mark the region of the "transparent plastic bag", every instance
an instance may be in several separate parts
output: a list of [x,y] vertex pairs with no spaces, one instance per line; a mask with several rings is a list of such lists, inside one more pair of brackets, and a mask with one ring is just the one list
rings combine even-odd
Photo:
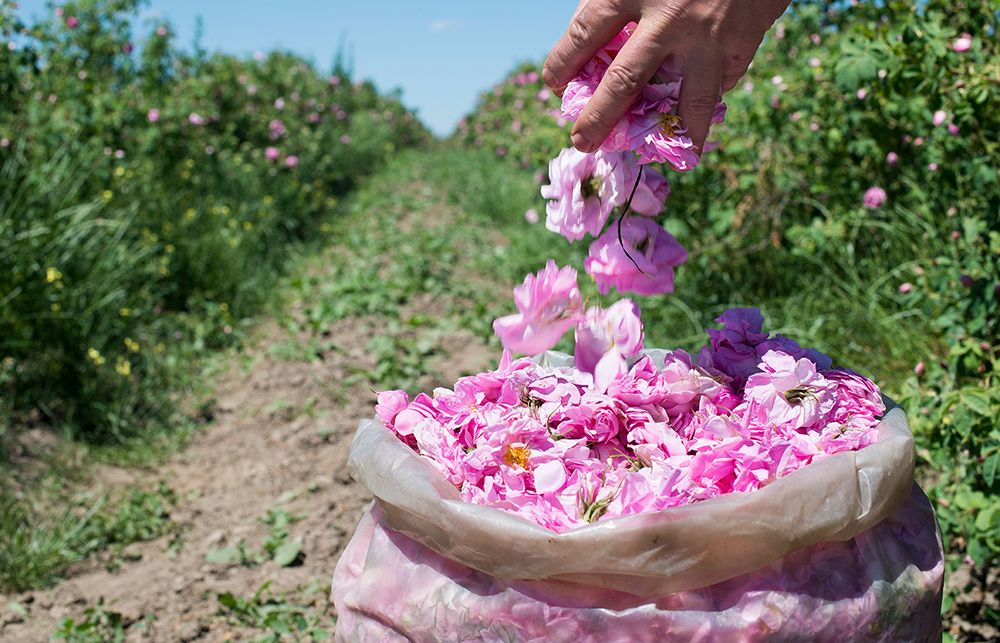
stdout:
[[338,613],[336,641],[570,641],[577,643],[624,641],[940,641],[940,610],[944,563],[940,535],[932,507],[913,481],[913,439],[901,409],[894,408],[879,426],[879,441],[856,452],[841,452],[798,470],[752,493],[729,495],[667,510],[605,520],[560,534],[503,511],[460,501],[456,488],[377,421],[362,420],[351,447],[351,474],[377,497],[334,571],[333,596]]

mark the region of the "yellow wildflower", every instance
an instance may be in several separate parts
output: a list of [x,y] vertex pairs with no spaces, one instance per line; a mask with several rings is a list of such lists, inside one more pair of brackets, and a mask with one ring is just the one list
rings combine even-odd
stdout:
[[46,282],[51,283],[62,278],[62,273],[58,270],[50,266],[46,271]]

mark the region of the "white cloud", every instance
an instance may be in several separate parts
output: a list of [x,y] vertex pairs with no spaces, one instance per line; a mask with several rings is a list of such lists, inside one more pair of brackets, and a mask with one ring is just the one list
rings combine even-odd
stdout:
[[161,10],[149,9],[140,13],[137,17],[137,22],[142,23],[148,21],[160,21],[164,19],[164,15]]
[[429,24],[431,32],[438,33],[450,31],[461,31],[467,28],[466,24],[455,20],[445,19],[438,19],[433,21]]

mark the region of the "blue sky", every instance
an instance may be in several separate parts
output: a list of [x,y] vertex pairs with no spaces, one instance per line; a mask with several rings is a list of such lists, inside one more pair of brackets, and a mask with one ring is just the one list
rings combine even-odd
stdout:
[[[295,52],[315,62],[321,71],[328,72],[341,42],[346,43],[356,79],[371,79],[382,92],[401,87],[404,105],[417,110],[420,119],[438,135],[449,135],[460,118],[470,112],[481,92],[491,87],[516,65],[525,61],[541,61],[563,32],[576,5],[575,0],[509,0],[499,3],[470,0],[241,0],[153,0],[141,10],[137,33],[144,36],[143,19],[163,16],[173,24],[180,44],[189,47],[193,40],[196,14],[203,20],[203,47],[244,56],[278,48]],[[45,0],[19,0],[21,18],[28,22],[46,14]]]

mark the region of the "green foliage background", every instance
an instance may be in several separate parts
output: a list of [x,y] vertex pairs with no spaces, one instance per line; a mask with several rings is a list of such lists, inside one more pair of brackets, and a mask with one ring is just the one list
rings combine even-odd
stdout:
[[[321,237],[330,226],[323,224],[358,178],[374,171],[399,149],[427,142],[429,135],[393,95],[379,95],[369,82],[355,82],[339,62],[328,75],[294,55],[276,51],[260,60],[177,50],[169,23],[153,23],[143,35],[131,32],[139,0],[81,0],[61,5],[62,14],[28,27],[18,22],[11,3],[3,2],[0,27],[5,46],[0,48],[0,209],[0,427],[39,417],[96,443],[117,442],[171,416],[170,395],[200,353],[232,343],[243,321],[267,303],[292,245]],[[0,428],[0,457],[6,443]]]

